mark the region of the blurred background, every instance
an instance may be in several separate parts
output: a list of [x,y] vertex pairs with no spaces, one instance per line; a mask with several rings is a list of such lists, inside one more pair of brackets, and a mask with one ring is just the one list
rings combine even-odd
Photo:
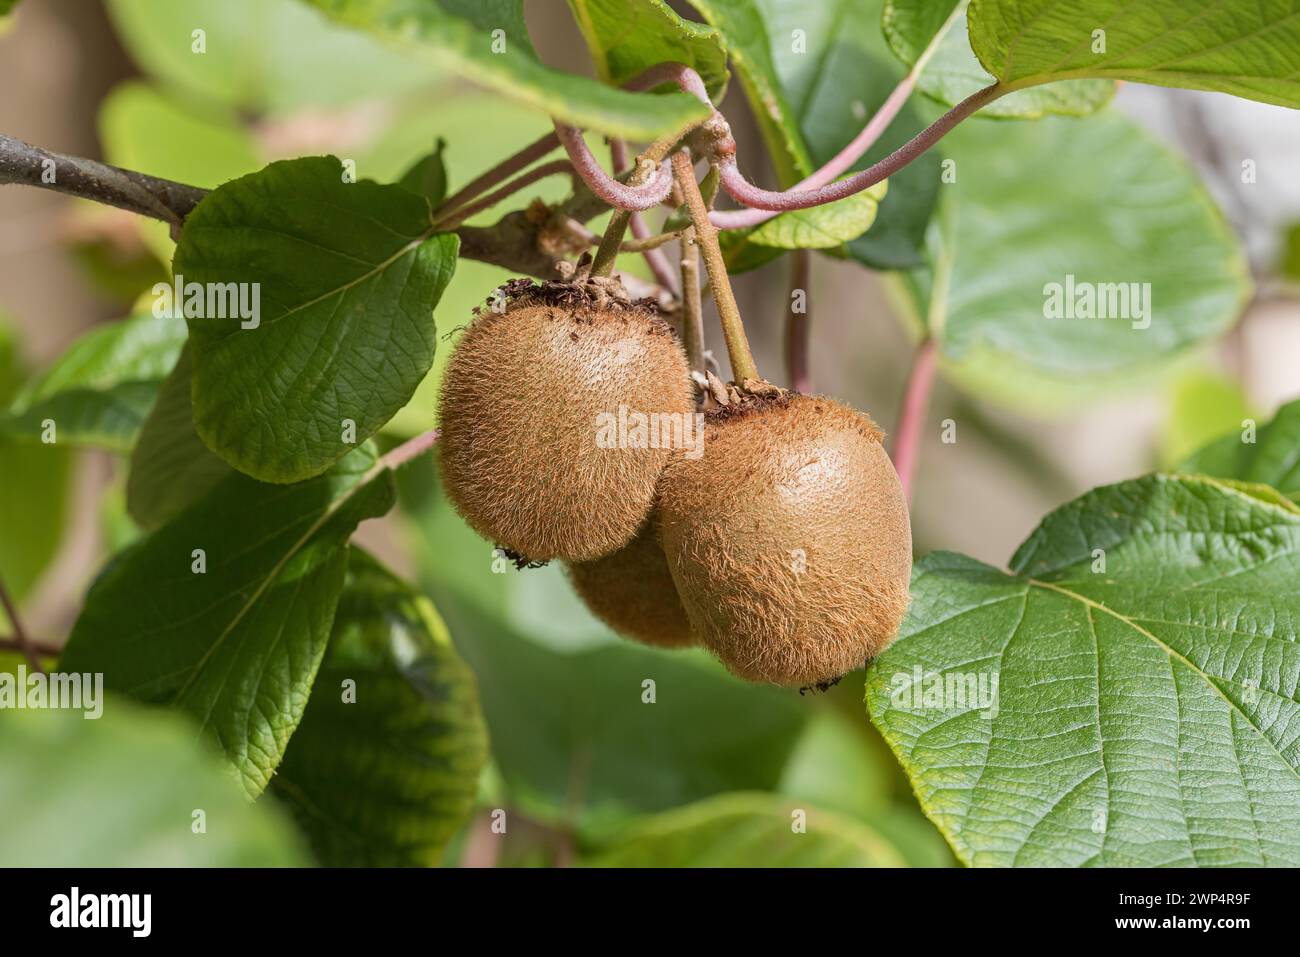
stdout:
[[[941,864],[951,860],[944,843],[920,814],[892,758],[864,717],[857,675],[815,701],[738,685],[701,654],[672,657],[625,645],[594,621],[560,583],[559,569],[494,575],[491,550],[444,508],[426,464],[403,479],[402,509],[363,527],[358,538],[398,571],[425,584],[479,679],[493,742],[493,766],[484,783],[483,808],[507,804],[536,826],[515,832],[505,864],[561,861],[575,839],[645,814],[740,791],[814,802],[844,817],[865,848],[884,833],[897,863]],[[38,145],[210,188],[283,157],[328,153],[356,159],[360,176],[391,182],[443,137],[453,189],[546,130],[546,117],[331,26],[293,0],[26,0],[0,40],[0,131]],[[1300,303],[1290,276],[1300,275],[1300,179],[1277,172],[1300,169],[1300,127],[1291,111],[1223,96],[1124,85],[1116,105],[1194,166],[1246,250],[1255,292],[1229,335],[1142,380],[1118,383],[1054,413],[982,399],[939,380],[927,419],[913,510],[916,553],[952,548],[1000,567],[1045,513],[1090,488],[1170,465],[1249,415],[1262,421],[1300,389]],[[166,274],[172,245],[162,225],[42,190],[0,187],[0,399],[92,328],[128,315],[136,298]],[[106,557],[136,535],[123,506],[124,459],[108,452],[81,451],[33,473],[17,448],[0,447],[0,567],[16,582],[30,632],[55,646],[68,634],[89,581]],[[811,284],[813,383],[893,427],[915,344],[885,277],[852,262],[814,255]],[[781,341],[790,281],[790,257],[735,279],[760,368],[783,382]],[[545,63],[589,74],[589,56],[563,0],[528,0],[529,30]],[[436,313],[440,335],[454,332],[507,273],[464,260]],[[738,81],[721,105],[737,132],[745,168],[763,186],[775,184]],[[666,705],[653,722],[627,714],[612,692],[649,672],[691,701]],[[393,441],[432,428],[437,377],[449,350],[442,347],[431,378],[387,430]],[[566,193],[560,178],[474,220],[486,224],[535,195],[554,202]],[[479,817],[449,853],[476,863],[485,855]],[[187,55],[191,23],[208,27],[206,56]],[[1242,159],[1259,161],[1259,181],[1242,182]],[[942,443],[939,422],[957,422],[958,442]],[[721,339],[710,311],[709,342],[721,355]]]

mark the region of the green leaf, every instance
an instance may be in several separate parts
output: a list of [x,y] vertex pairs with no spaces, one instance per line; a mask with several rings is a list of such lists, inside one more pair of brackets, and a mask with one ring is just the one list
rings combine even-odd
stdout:
[[1247,429],[1245,421],[1242,428],[1220,438],[1190,457],[1179,466],[1178,471],[1263,484],[1273,487],[1300,506],[1300,398],[1281,407],[1273,419],[1261,427]]
[[425,198],[432,210],[441,204],[447,193],[447,175],[443,157],[445,142],[440,137],[433,151],[419,160],[408,169],[398,181],[398,185]]
[[1039,866],[1296,865],[1300,860],[1300,744],[1293,731],[1300,716],[1298,631],[1300,627],[1300,512],[1212,480],[1155,475],[1095,490],[1050,514],[1012,558],[1010,575],[961,555],[935,552],[916,564],[911,607],[899,638],[868,671],[869,711],[911,778],[923,808],[966,864]]
[[[798,696],[732,679],[702,651],[669,653],[615,639],[582,608],[556,566],[519,571],[462,523],[437,492],[433,502],[412,515],[422,582],[443,616],[460,651],[477,676],[494,757],[512,807],[546,822],[571,823],[587,831],[615,826],[632,816],[662,810],[726,790],[774,788],[808,713]],[[643,701],[647,679],[654,682],[654,704]]]
[[1174,470],[1177,464],[1226,431],[1237,430],[1250,415],[1249,403],[1241,383],[1231,377],[1218,372],[1197,368],[1179,376],[1173,384],[1168,397],[1169,408],[1160,437],[1158,456],[1159,468]]
[[118,452],[129,451],[169,369],[174,364],[187,335],[184,324],[176,319],[141,315],[93,329],[74,342],[50,368],[27,384],[15,398],[10,411],[0,419],[0,429],[14,438],[41,443],[47,420],[54,422],[56,444],[87,446]]
[[1300,19],[1291,0],[1261,0],[1249,3],[1226,3],[1221,0],[1091,0],[1082,4],[1062,4],[1049,0],[973,0],[970,15],[971,44],[984,67],[1001,82],[1016,88],[1080,77],[1096,77],[1219,92],[1287,107],[1300,107]]
[[[957,181],[946,187],[947,210],[932,242],[933,274],[914,274],[906,300],[939,341],[947,371],[972,390],[1007,403],[1052,411],[1114,387],[1131,387],[1172,360],[1227,330],[1237,318],[1249,292],[1248,271],[1238,242],[1196,176],[1179,159],[1120,114],[1109,111],[1081,120],[1050,118],[1034,124],[963,124],[946,139]],[[1088,291],[1100,297],[1110,318],[1055,318],[1054,302],[1065,317],[1065,298],[1076,302]],[[1127,309],[1118,294],[1129,292]]]
[[[772,36],[791,37],[795,28],[805,32],[807,52],[795,53],[791,43],[774,43],[772,58],[798,117],[798,124],[815,165],[825,163],[839,153],[881,108],[904,76],[881,35],[882,0],[847,0],[811,5],[784,0],[761,0]],[[868,233],[848,244],[852,258],[874,268],[892,269],[912,267],[921,263],[925,232],[938,198],[941,152],[933,148],[889,179],[889,190]],[[920,132],[927,123],[913,105],[905,104],[873,145],[850,169],[858,171],[884,158]]]
[[[919,90],[944,105],[951,106],[997,81],[975,57],[968,35],[967,0],[886,0],[883,21],[884,32],[890,46],[901,61],[910,67],[929,54],[917,84]],[[979,116],[1034,119],[1049,115],[1086,115],[1104,106],[1113,96],[1116,86],[1112,80],[1083,80],[1062,78],[1063,82],[1020,90],[1003,96],[980,110]]]
[[1300,281],[1300,224],[1293,224],[1284,234],[1278,272],[1283,278],[1292,282]]
[[598,77],[616,86],[622,86],[650,67],[667,61],[692,67],[701,77],[713,101],[721,102],[729,78],[725,45],[719,32],[697,22],[683,19],[663,0],[569,0],[570,7],[591,52]]
[[[329,22],[295,0],[223,0],[215,5],[207,0],[110,0],[108,8],[120,38],[141,68],[183,96],[246,112],[292,113],[310,107],[335,109],[355,102],[423,87],[441,77],[441,71],[415,57],[405,56],[368,37]],[[194,30],[202,30],[203,52],[196,52]]]
[[[0,431],[0,573],[12,596],[19,602],[29,592],[56,554],[62,539],[66,518],[71,455],[68,446],[29,443],[12,439]],[[7,323],[0,321],[0,405],[7,403],[21,381],[23,374],[13,334]],[[0,620],[7,621],[7,617],[0,613]]]
[[230,476],[176,518],[111,561],[92,586],[61,661],[63,670],[103,672],[106,687],[145,701],[172,705],[193,714],[218,740],[251,796],[264,790],[302,714],[327,642],[346,567],[348,538],[361,520],[383,514],[393,504],[392,478],[365,445],[324,476],[288,487],[261,484],[241,475]]
[[487,740],[473,675],[456,653],[433,606],[363,552],[353,548],[328,650],[302,720],[271,787],[289,802],[322,863],[328,866],[435,866],[445,846],[474,807],[479,775],[487,755]]
[[883,835],[852,817],[803,805],[776,795],[756,793],[733,793],[715,797],[637,821],[582,857],[581,864],[597,867],[699,867],[722,868],[755,867],[898,867],[906,865],[898,850]]
[[126,507],[131,517],[145,530],[155,529],[207,494],[218,482],[232,474],[232,469],[205,446],[195,431],[191,408],[191,365],[188,347],[183,349],[172,372],[163,383],[156,400],[143,425],[131,457],[126,489]]
[[887,180],[863,191],[826,205],[781,214],[755,228],[748,236],[750,241],[759,245],[787,249],[832,249],[859,237],[869,229],[874,221],[880,201],[886,196]]
[[406,50],[421,51],[438,64],[457,71],[477,83],[517,99],[573,125],[631,139],[648,140],[666,136],[707,115],[707,107],[688,94],[679,92],[657,95],[620,90],[589,78],[551,69],[541,63],[528,40],[521,0],[424,0],[416,5],[404,0],[306,0],[340,22],[372,31]]
[[189,283],[241,283],[244,290],[260,290],[260,319],[189,318],[193,365],[193,415],[198,434],[213,451],[237,469],[267,482],[291,482],[320,474],[358,442],[370,437],[408,401],[432,364],[436,340],[432,312],[454,271],[459,241],[453,234],[432,234],[427,202],[398,186],[382,186],[369,181],[345,182],[337,158],[310,158],[276,163],[215,190],[188,216],[176,254],[173,271]]
[[[287,816],[267,803],[250,804],[218,757],[196,740],[193,726],[173,715],[142,708],[110,695],[98,720],[86,720],[80,710],[24,710],[6,714],[0,724],[0,803],[0,867],[277,867],[305,865],[309,860]],[[195,810],[203,812],[204,831],[196,832]]]

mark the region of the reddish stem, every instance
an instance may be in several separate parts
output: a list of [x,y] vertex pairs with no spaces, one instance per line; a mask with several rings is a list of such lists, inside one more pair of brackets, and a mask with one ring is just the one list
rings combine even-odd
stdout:
[[409,462],[432,449],[440,435],[440,429],[433,429],[410,439],[381,456],[377,464],[378,467],[394,470]]
[[820,206],[860,192],[880,182],[918,158],[960,122],[985,105],[1003,95],[1004,89],[995,84],[973,94],[954,107],[907,143],[877,163],[849,178],[811,189],[795,189],[784,191],[771,191],[762,189],[749,182],[740,171],[733,155],[720,157],[719,164],[722,187],[737,201],[748,207],[776,212],[783,212]]
[[[822,167],[794,185],[793,190],[815,189],[827,185],[846,172],[872,147],[896,116],[914,89],[917,77],[910,72],[900,82],[862,130],[835,156]],[[711,220],[720,229],[746,228],[759,225],[778,214],[772,210],[746,209],[733,211],[716,211],[711,214]]]
[[2,581],[0,581],[0,603],[7,615],[14,633],[15,643],[34,671],[44,675],[45,671],[36,648],[25,631],[15,603],[9,594]]
[[894,437],[893,459],[905,497],[910,504],[912,499],[913,481],[922,435],[922,428],[935,378],[937,353],[935,340],[927,338],[920,345],[916,353],[906,387]]
[[605,172],[587,145],[580,130],[555,122],[556,132],[575,169],[590,189],[599,199],[616,208],[634,211],[645,210],[657,205],[667,196],[672,186],[672,172],[669,164],[661,163],[644,186],[630,186],[620,182]]
[[460,190],[446,199],[435,212],[435,219],[444,218],[456,211],[457,207],[473,199],[492,187],[545,156],[559,146],[559,139],[552,131],[473,180]]
[[572,167],[568,160],[556,160],[533,168],[511,180],[495,191],[450,213],[445,220],[435,217],[434,223],[440,230],[453,230],[467,220],[541,179],[551,175],[572,172]]

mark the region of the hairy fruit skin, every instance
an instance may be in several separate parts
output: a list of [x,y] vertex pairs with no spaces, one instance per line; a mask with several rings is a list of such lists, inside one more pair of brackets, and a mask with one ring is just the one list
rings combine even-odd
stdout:
[[444,485],[453,504],[470,525],[488,539],[532,560],[591,560],[617,550],[631,540],[651,512],[658,479],[672,452],[666,448],[600,448],[597,443],[599,414],[619,415],[620,406],[644,413],[688,413],[694,410],[686,358],[670,328],[646,307],[609,302],[596,306],[580,300],[563,306],[524,298],[502,313],[485,311],[469,326],[457,346],[445,373],[440,399],[441,438],[437,446]]
[[709,414],[702,459],[675,459],[659,485],[661,542],[695,635],[735,674],[745,679],[794,687],[817,686],[833,681],[879,654],[896,636],[907,607],[911,562],[911,536],[907,505],[891,461],[881,445],[882,433],[868,417],[824,397],[786,394]]
[[695,644],[686,615],[658,538],[654,514],[628,545],[611,554],[589,562],[569,563],[566,569],[575,591],[595,616],[620,635],[654,646],[665,648],[683,648]]

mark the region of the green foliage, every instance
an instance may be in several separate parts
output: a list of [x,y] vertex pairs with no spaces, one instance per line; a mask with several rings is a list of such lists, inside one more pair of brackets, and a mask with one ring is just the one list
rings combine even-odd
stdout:
[[[33,443],[9,435],[0,427],[0,570],[7,587],[16,600],[21,600],[40,577],[56,553],[63,536],[69,487],[70,454],[67,445]],[[13,337],[7,325],[0,321],[0,408],[8,402],[22,380],[23,373]],[[0,611],[0,621],[7,622],[7,617]]]
[[15,398],[8,413],[0,419],[0,431],[18,440],[40,442],[46,421],[54,422],[56,443],[125,452],[130,449],[169,369],[175,362],[185,338],[184,324],[175,319],[141,315],[93,329],[75,341],[49,369],[26,384]]
[[[1118,113],[1109,111],[1081,120],[1051,118],[1030,124],[963,124],[946,140],[957,180],[946,188],[949,206],[932,236],[931,269],[912,274],[906,298],[916,316],[939,341],[947,369],[967,387],[1005,402],[1047,411],[1062,408],[1103,388],[1132,385],[1232,326],[1249,292],[1248,272],[1239,244],[1199,181],[1184,163]],[[1059,284],[1062,298],[1077,299],[1086,283],[1110,312],[1108,284],[1122,284],[1130,294],[1127,313],[1110,318],[1047,318],[1050,283]],[[1149,284],[1149,328],[1139,314],[1144,282]],[[1076,292],[1068,297],[1068,276],[1074,276]]]
[[419,52],[493,90],[515,98],[564,121],[612,135],[640,139],[652,139],[680,129],[693,120],[705,117],[707,108],[688,94],[676,92],[657,96],[620,90],[591,79],[547,68],[540,62],[528,39],[520,0],[431,0],[414,6],[402,0],[305,0],[341,22],[372,31],[407,50]]
[[[868,672],[867,701],[871,715],[909,774],[923,807],[965,864],[1043,866],[1292,865],[1300,861],[1300,809],[1294,801],[1300,749],[1289,730],[1300,711],[1294,689],[1300,601],[1293,585],[1300,573],[1300,511],[1210,479],[1153,476],[1095,490],[1049,515],[1012,558],[1010,575],[957,554],[935,552],[918,562],[912,579],[913,602],[900,637]],[[969,689],[980,679],[998,678],[995,702],[916,697],[940,682]]]
[[261,484],[241,475],[231,475],[175,519],[112,560],[92,586],[60,662],[63,670],[102,672],[107,687],[142,700],[176,706],[194,715],[218,740],[251,796],[264,790],[301,716],[326,646],[347,563],[347,540],[360,520],[385,513],[392,504],[393,484],[369,447],[361,447],[320,478],[287,487]]
[[1250,3],[1224,3],[1219,0],[1090,0],[1086,3],[1062,4],[1049,0],[972,0],[970,16],[971,45],[984,67],[1002,83],[1016,89],[1064,79],[1096,77],[1218,92],[1289,107],[1300,107],[1300,21],[1290,0],[1262,0]]
[[319,861],[328,866],[436,866],[448,840],[472,810],[488,746],[473,675],[458,657],[433,606],[363,552],[353,549],[328,648],[305,712],[272,784],[272,790],[287,800],[312,843]]
[[1237,430],[1250,415],[1249,404],[1241,383],[1224,374],[1204,369],[1195,369],[1177,378],[1169,392],[1169,407],[1158,451],[1158,460],[1160,469],[1172,469],[1198,449],[1229,430]]
[[[967,0],[886,0],[882,27],[892,50],[909,68],[924,60],[917,86],[923,93],[945,105],[952,106],[979,90],[993,84],[995,80],[976,58],[968,39]],[[1114,93],[1116,83],[1106,80],[1065,80],[1045,86],[1037,86],[1004,96],[980,110],[980,116],[1035,119],[1048,115],[1086,115],[1104,106]]]
[[1248,422],[1242,421],[1241,427],[1209,444],[1182,463],[1178,470],[1185,473],[1198,473],[1217,477],[1271,486],[1300,506],[1300,398],[1282,407],[1271,421],[1255,429],[1247,431]]
[[426,201],[397,186],[382,186],[369,181],[346,182],[338,159],[314,158],[276,163],[213,191],[186,220],[173,268],[188,283],[257,283],[261,291],[261,323],[251,329],[239,318],[190,318],[194,420],[199,435],[210,448],[234,467],[264,481],[291,482],[317,475],[386,423],[410,398],[432,364],[436,338],[432,313],[455,268],[458,240],[453,234],[432,234]]
[[[0,867],[279,867],[306,864],[307,856],[286,815],[263,803],[250,805],[218,757],[196,739],[192,725],[178,717],[109,696],[98,720],[87,720],[79,710],[31,710],[6,713],[0,729],[0,829]],[[203,811],[203,830],[196,830],[195,809]]]
[[886,195],[887,182],[882,182],[868,189],[826,205],[781,214],[753,229],[747,238],[755,244],[783,249],[834,249],[866,232],[875,220],[880,202]]
[[729,77],[726,48],[719,31],[681,17],[663,0],[640,0],[632,4],[624,0],[569,0],[569,5],[589,47],[599,76],[611,85],[622,86],[650,67],[666,62],[682,63],[700,74],[713,101],[718,103],[724,95]]
[[425,198],[428,202],[431,209],[436,208],[447,195],[447,173],[443,156],[445,141],[440,138],[433,151],[419,160],[410,167],[397,182],[400,186]]
[[[176,94],[214,106],[254,113],[284,113],[310,107],[335,108],[354,102],[425,86],[443,76],[433,65],[391,49],[370,38],[330,22],[295,0],[109,0],[108,8],[123,44],[142,69]],[[202,30],[203,51],[197,53],[195,31]]]
[[126,491],[126,507],[131,517],[144,529],[153,530],[169,520],[189,505],[205,496],[219,481],[232,473],[232,468],[209,450],[198,437],[193,424],[191,401],[191,365],[188,347],[183,349],[172,371],[163,383],[156,400],[144,422],[131,456]]
[[600,867],[893,867],[906,866],[903,856],[882,834],[856,820],[837,813],[799,805],[789,799],[770,794],[734,793],[707,799],[641,820],[607,840],[581,862],[586,865]]

